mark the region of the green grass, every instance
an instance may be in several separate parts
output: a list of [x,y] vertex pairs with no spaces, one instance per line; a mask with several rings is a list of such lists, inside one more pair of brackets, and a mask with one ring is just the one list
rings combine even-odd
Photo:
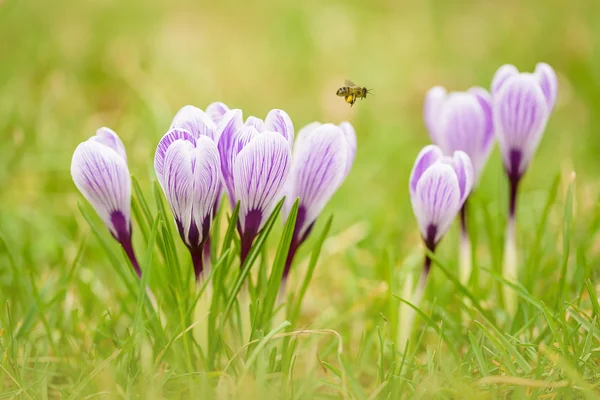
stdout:
[[[337,398],[374,399],[419,398],[594,398],[600,396],[600,253],[599,248],[600,96],[600,3],[589,1],[478,2],[472,1],[223,1],[219,2],[87,1],[61,0],[57,2],[0,0],[0,329],[0,398],[38,399]],[[245,269],[252,282],[240,278],[235,231],[229,221],[232,211],[223,206],[214,233],[214,266],[209,284],[197,289],[188,253],[180,241],[153,172],[153,151],[178,108],[187,103],[204,107],[217,100],[263,118],[272,107],[287,110],[297,129],[310,122],[352,121],[358,133],[358,154],[351,174],[323,212],[309,241],[300,249],[283,306],[277,302],[276,284],[291,230],[276,216]],[[500,269],[508,194],[497,148],[469,205],[476,275],[465,287],[457,282],[458,226],[442,241],[408,345],[398,340],[406,281],[415,280],[424,254],[408,197],[407,180],[417,152],[429,142],[420,116],[425,90],[438,83],[457,90],[474,85],[489,86],[494,71],[505,62],[530,71],[539,60],[550,63],[559,74],[559,98],[540,148],[521,186],[517,220],[520,272],[518,313],[513,317],[504,312]],[[74,147],[105,124],[120,134],[126,146],[134,182],[134,245],[159,309],[157,313],[117,244],[73,185],[68,171]],[[334,92],[346,78],[374,89],[374,95],[350,108]]]

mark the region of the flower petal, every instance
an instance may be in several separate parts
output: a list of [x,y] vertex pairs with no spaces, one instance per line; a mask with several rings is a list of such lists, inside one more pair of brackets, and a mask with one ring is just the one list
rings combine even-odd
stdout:
[[551,112],[555,104],[557,96],[558,88],[558,83],[556,74],[551,66],[545,63],[538,63],[534,73],[538,78],[543,92],[547,102],[548,108]]
[[155,153],[154,164],[155,171],[158,179],[159,183],[164,186],[163,178],[164,164],[165,155],[170,145],[177,140],[184,140],[188,141],[193,144],[195,143],[195,140],[191,133],[185,130],[181,129],[172,129],[164,135],[159,142]]
[[250,115],[244,123],[244,126],[248,127],[252,127],[256,129],[259,133],[263,132],[267,129],[265,124],[263,120],[259,118]]
[[[445,163],[435,163],[422,174],[416,186],[415,191],[411,198],[413,209],[417,219],[423,238],[427,241],[432,241],[435,245],[446,234],[460,208],[460,189],[456,174],[451,166]],[[435,238],[430,238],[427,237],[430,225],[435,227]]]
[[234,180],[235,196],[240,202],[240,222],[243,233],[245,229],[246,217],[251,213],[259,213],[262,219],[258,225],[259,231],[282,195],[282,189],[288,177],[291,161],[291,150],[288,142],[281,134],[274,132],[265,132],[254,137],[239,153],[235,159],[233,176]]
[[113,149],[127,162],[127,157],[124,145],[118,135],[111,129],[106,127],[102,127],[96,131],[96,136],[89,139],[96,141],[105,145]]
[[460,189],[460,206],[462,206],[471,192],[474,184],[474,172],[472,163],[468,155],[462,151],[456,151],[453,156],[451,163],[451,165],[455,171]]
[[195,139],[202,135],[207,136],[214,140],[216,125],[211,118],[200,109],[191,105],[186,105],[179,110],[172,122],[170,129],[179,129],[188,131]]
[[217,125],[220,123],[224,116],[230,109],[224,103],[220,102],[214,102],[207,106],[205,113],[209,116],[213,122]]
[[425,98],[423,116],[424,114],[424,121],[432,141],[436,144],[439,144],[438,131],[440,113],[445,101],[447,97],[447,93],[446,89],[440,86],[435,86],[428,91]]
[[354,127],[348,122],[343,122],[338,125],[343,131],[348,146],[348,150],[347,163],[345,171],[345,175],[348,174],[353,164],[355,158],[357,146],[357,142],[356,133]]
[[514,66],[509,64],[505,64],[498,69],[493,78],[491,86],[491,92],[494,97],[504,84],[510,77],[517,76],[519,73],[518,69]]
[[196,143],[196,148],[194,152],[194,161],[192,166],[194,187],[193,186],[192,215],[193,220],[198,229],[201,236],[194,242],[193,237],[189,237],[190,245],[198,247],[202,244],[207,237],[212,219],[214,210],[214,206],[221,191],[220,172],[220,160],[218,150],[216,145],[212,140],[207,137],[201,136]]
[[[131,219],[130,214],[131,192],[131,180],[126,161],[114,148],[106,145],[95,137],[80,144],[74,152],[71,165],[71,172],[72,178],[77,188],[90,203],[107,226],[115,238],[119,239],[124,234],[131,235]],[[120,213],[125,219],[127,232],[121,232],[122,227],[114,226],[112,217]]]
[[179,139],[172,143],[166,151],[164,161],[164,181],[163,190],[174,215],[182,239],[189,245],[187,240],[190,230],[192,222],[192,209],[194,189],[194,179],[192,170],[192,166],[195,161],[194,155],[195,151],[194,144],[188,141]]
[[290,173],[289,184],[287,188],[284,215],[288,214],[296,198],[300,197],[300,207],[305,209],[305,216],[302,226],[298,228],[300,238],[308,227],[314,222],[326,204],[344,180],[348,163],[348,142],[342,129],[332,124],[324,124],[317,128],[300,146],[296,145],[294,149],[292,165]]
[[[494,126],[498,143],[503,155],[505,166],[509,172],[520,175],[524,172],[536,149],[543,134],[549,115],[549,110],[545,96],[535,76],[528,74],[521,74],[512,78],[502,86],[501,90],[494,96]],[[517,166],[512,166],[510,153],[520,152],[520,161]]]
[[[492,97],[486,90],[480,87],[472,87],[468,92],[476,97],[481,107],[485,121],[485,131],[479,152],[484,160],[484,165],[487,160],[490,152],[493,146],[494,138],[493,112],[492,109]],[[483,166],[479,167],[483,169]]]
[[417,158],[413,167],[409,180],[409,189],[412,197],[413,196],[417,187],[418,182],[424,172],[434,163],[442,158],[443,154],[441,150],[438,146],[434,145],[428,145],[422,149]]
[[270,131],[274,131],[279,133],[283,135],[288,141],[289,145],[292,146],[294,139],[294,127],[292,122],[289,116],[285,111],[277,109],[272,109],[267,115],[265,120],[266,130]]

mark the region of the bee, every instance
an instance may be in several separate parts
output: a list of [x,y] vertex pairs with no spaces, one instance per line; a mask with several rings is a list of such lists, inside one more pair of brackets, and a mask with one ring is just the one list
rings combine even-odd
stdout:
[[364,99],[368,96],[366,95],[371,93],[371,89],[367,89],[366,87],[361,87],[355,84],[349,80],[345,80],[345,86],[338,89],[336,95],[340,97],[344,97],[345,101],[352,106],[358,98]]

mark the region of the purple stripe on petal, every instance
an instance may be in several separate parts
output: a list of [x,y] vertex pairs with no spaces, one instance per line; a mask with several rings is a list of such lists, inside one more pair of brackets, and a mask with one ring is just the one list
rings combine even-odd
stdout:
[[519,73],[518,69],[514,66],[509,64],[505,64],[498,69],[493,78],[491,86],[491,92],[494,97],[504,84],[510,77],[517,76]]
[[[259,210],[263,218],[267,218],[282,196],[282,189],[288,177],[291,161],[291,150],[288,142],[281,134],[274,132],[265,132],[254,137],[239,153],[235,159],[233,176],[234,182],[235,196],[240,202],[240,213],[241,231],[245,232],[246,216],[252,211]],[[260,230],[265,221],[260,222]]]
[[440,113],[445,102],[447,95],[446,89],[440,86],[437,86],[432,88],[427,92],[424,103],[424,109],[423,111],[424,121],[430,135],[431,139],[435,144],[439,145],[439,136],[438,132],[439,128]]
[[267,115],[265,120],[266,130],[270,131],[274,131],[279,133],[283,135],[288,141],[290,146],[294,145],[293,144],[294,138],[294,129],[293,124],[289,116],[285,111],[277,109],[272,109]]
[[538,63],[534,73],[538,78],[541,87],[547,102],[548,108],[551,112],[555,104],[557,96],[558,87],[558,83],[556,74],[551,66],[545,63]]
[[170,145],[177,140],[184,140],[194,144],[195,140],[193,136],[187,131],[180,129],[172,129],[163,136],[159,142],[155,153],[154,164],[155,170],[159,183],[163,184],[163,179],[164,163],[165,155]]
[[429,145],[422,149],[417,158],[411,173],[409,180],[409,187],[411,195],[413,195],[416,189],[419,180],[424,172],[428,168],[434,163],[442,158],[443,154],[440,148],[434,145]]
[[115,150],[94,138],[80,144],[74,152],[71,165],[71,175],[76,186],[83,195],[90,203],[114,236],[118,238],[119,232],[112,222],[111,216],[116,212],[121,213],[130,224],[131,183],[129,171],[125,159]]
[[191,105],[186,105],[180,109],[174,118],[170,129],[179,129],[187,131],[192,134],[193,138],[198,138],[200,136],[207,136],[214,140],[216,125],[211,118],[200,109]]

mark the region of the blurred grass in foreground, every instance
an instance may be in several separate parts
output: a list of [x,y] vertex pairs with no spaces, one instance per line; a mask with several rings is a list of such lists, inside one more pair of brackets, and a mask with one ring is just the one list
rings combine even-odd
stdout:
[[[599,188],[600,116],[600,3],[589,1],[478,2],[472,1],[371,1],[241,2],[63,1],[55,2],[5,0],[0,5],[0,233],[0,293],[3,358],[0,379],[6,397],[41,398],[75,393],[110,398],[138,394],[146,398],[186,398],[205,377],[187,373],[187,365],[176,356],[148,371],[145,357],[155,360],[151,342],[131,348],[129,313],[138,303],[118,278],[76,206],[79,198],[68,171],[73,149],[102,125],[109,126],[122,136],[128,151],[130,166],[147,198],[152,199],[153,151],[179,106],[191,103],[202,108],[215,99],[262,118],[273,107],[288,111],[297,130],[308,122],[350,120],[356,128],[359,142],[356,162],[347,181],[329,204],[316,229],[321,231],[328,213],[336,216],[295,328],[330,329],[340,335],[344,351],[338,358],[336,334],[297,337],[296,348],[278,357],[296,356],[295,369],[269,375],[268,360],[246,378],[215,372],[207,378],[221,379],[218,394],[259,398],[280,391],[272,376],[294,388],[296,397],[341,396],[360,398],[393,395],[500,399],[510,389],[515,397],[590,395],[599,385],[599,333],[597,299],[599,266]],[[494,71],[505,62],[530,71],[539,60],[550,63],[559,75],[559,100],[537,155],[523,183],[517,228],[526,301],[516,320],[507,319],[499,306],[495,272],[499,270],[507,190],[497,149],[490,160],[472,204],[479,283],[468,288],[487,315],[463,304],[463,295],[441,269],[435,266],[423,308],[430,321],[421,320],[415,334],[420,344],[403,358],[403,349],[394,348],[398,300],[407,271],[420,264],[420,243],[408,196],[406,183],[415,155],[428,140],[420,115],[425,90],[438,83],[456,91],[477,84],[488,88]],[[566,242],[570,247],[566,275],[562,277],[565,198],[572,171],[578,172],[574,192],[574,223]],[[374,95],[350,108],[333,94],[346,78],[375,89]],[[455,236],[443,240],[438,257],[447,269],[455,270]],[[292,275],[291,287],[299,286],[306,263],[299,262]],[[134,236],[139,254],[144,255],[145,243],[137,226]],[[315,236],[299,256],[309,256]],[[272,251],[277,243],[276,234],[268,243]],[[275,340],[267,349],[283,346]],[[487,376],[507,376],[497,382]]]

